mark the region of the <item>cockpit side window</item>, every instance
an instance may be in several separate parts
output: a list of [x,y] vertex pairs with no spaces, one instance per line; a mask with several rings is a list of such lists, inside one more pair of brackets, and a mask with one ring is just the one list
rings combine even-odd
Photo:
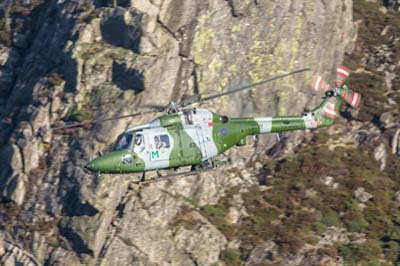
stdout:
[[137,146],[141,146],[141,145],[143,141],[143,139],[142,134],[136,134],[135,141],[135,145]]
[[116,151],[120,150],[131,149],[132,139],[132,134],[124,134],[120,136],[116,143],[114,150]]

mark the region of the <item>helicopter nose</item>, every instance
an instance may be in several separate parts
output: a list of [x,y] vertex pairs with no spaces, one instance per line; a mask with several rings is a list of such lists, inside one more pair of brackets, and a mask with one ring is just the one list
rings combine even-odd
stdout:
[[88,162],[85,166],[85,168],[93,172],[98,172],[103,170],[102,167],[102,166],[104,159],[100,157],[98,157]]
[[121,156],[118,154],[113,153],[109,153],[109,154],[99,157],[96,158],[88,163],[85,167],[87,169],[93,172],[97,172],[108,173],[114,172],[116,167],[120,161]]
[[91,161],[84,166],[85,168],[89,170],[94,172],[95,170],[96,172],[96,165],[93,161],[95,160],[93,160]]

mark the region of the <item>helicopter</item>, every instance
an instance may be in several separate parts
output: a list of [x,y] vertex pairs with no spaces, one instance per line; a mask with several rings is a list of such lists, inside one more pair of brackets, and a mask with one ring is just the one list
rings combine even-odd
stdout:
[[[197,108],[184,108],[195,103],[200,103],[241,91],[286,77],[311,70],[308,67],[225,92],[206,97],[197,94],[178,103],[171,102],[169,105],[153,110],[99,120],[70,124],[53,128],[53,130],[81,126],[88,123],[95,123],[143,115],[148,113],[161,112],[167,112],[147,123],[133,127],[120,134],[114,144],[112,151],[90,161],[84,168],[97,173],[143,173],[138,183],[149,182],[145,178],[145,173],[154,169],[157,173],[157,177],[151,179],[159,179],[165,177],[198,173],[202,169],[208,170],[214,168],[213,158],[233,147],[246,145],[246,137],[264,134],[296,130],[315,129],[330,126],[338,115],[341,104],[343,100],[354,108],[358,108],[362,95],[351,90],[343,83],[351,72],[345,66],[337,66],[336,86],[332,87],[319,76],[313,76],[312,89],[316,91],[326,91],[322,103],[317,107],[298,116],[248,117],[231,117],[217,114],[205,109]],[[185,166],[193,166],[189,172],[161,176],[159,169],[177,169]]]

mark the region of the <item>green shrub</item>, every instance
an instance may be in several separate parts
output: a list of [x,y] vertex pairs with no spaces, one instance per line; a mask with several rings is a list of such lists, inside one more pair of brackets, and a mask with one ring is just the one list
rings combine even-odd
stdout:
[[384,252],[386,259],[393,262],[397,262],[397,266],[400,262],[400,246],[398,242],[394,241],[389,241],[383,245]]
[[220,254],[220,259],[226,263],[226,265],[233,266],[238,266],[242,265],[242,260],[241,262],[239,254],[237,251],[227,248],[229,249],[222,250]]
[[80,109],[79,109],[75,106],[73,106],[68,112],[66,116],[66,120],[69,121],[73,121],[82,122],[88,120],[90,120],[93,116],[91,112],[87,109],[82,108]]
[[215,205],[203,205],[205,206],[201,206],[200,209],[203,213],[204,214],[209,217],[216,218],[224,218],[225,216],[225,210],[221,206]]
[[200,211],[210,222],[216,226],[218,230],[225,234],[225,236],[230,237],[230,234],[231,236],[233,230],[232,226],[230,226],[225,218],[227,209],[225,206],[221,205],[205,205],[200,207]]
[[382,265],[379,258],[382,251],[379,245],[376,241],[368,241],[364,244],[351,243],[347,245],[342,245],[338,247],[339,252],[339,256],[342,256],[345,262],[345,265],[353,265],[355,266],[360,264],[365,265],[377,266]]
[[337,212],[336,212],[329,208],[330,209],[325,210],[321,218],[321,223],[329,227],[332,226],[338,226],[340,223],[340,218]]
[[283,231],[279,232],[277,236],[275,241],[276,241],[280,248],[280,253],[284,254],[291,253],[295,253],[299,251],[301,247],[305,244],[305,241],[300,233],[301,232],[295,233],[289,231],[281,230]]

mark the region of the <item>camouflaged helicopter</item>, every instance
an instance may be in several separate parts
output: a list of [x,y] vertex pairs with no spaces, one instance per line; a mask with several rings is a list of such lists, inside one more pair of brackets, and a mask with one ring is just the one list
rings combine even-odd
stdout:
[[[361,98],[360,94],[349,89],[343,82],[351,72],[346,68],[340,65],[337,69],[336,86],[332,87],[323,81],[320,76],[313,76],[312,89],[316,91],[326,91],[322,103],[314,109],[299,116],[249,117],[229,117],[211,112],[205,109],[195,108],[183,108],[195,103],[200,103],[280,79],[292,75],[306,71],[311,69],[303,69],[222,93],[203,98],[199,95],[193,96],[179,103],[171,103],[167,106],[157,110],[156,112],[168,112],[146,124],[140,125],[127,130],[117,138],[112,151],[90,161],[85,167],[91,171],[99,173],[124,173],[143,172],[140,182],[145,182],[145,171],[156,170],[158,175],[151,180],[180,175],[188,175],[214,168],[213,158],[234,146],[242,146],[246,144],[246,137],[260,134],[298,130],[313,129],[330,126],[338,115],[339,109],[343,100],[354,108],[358,108]],[[143,112],[100,120],[67,125],[53,129],[81,126],[87,123],[95,123],[141,115],[154,112],[155,110]],[[159,174],[159,169],[176,169],[185,166],[193,166],[191,171],[163,176]],[[196,169],[200,165],[202,169]]]

